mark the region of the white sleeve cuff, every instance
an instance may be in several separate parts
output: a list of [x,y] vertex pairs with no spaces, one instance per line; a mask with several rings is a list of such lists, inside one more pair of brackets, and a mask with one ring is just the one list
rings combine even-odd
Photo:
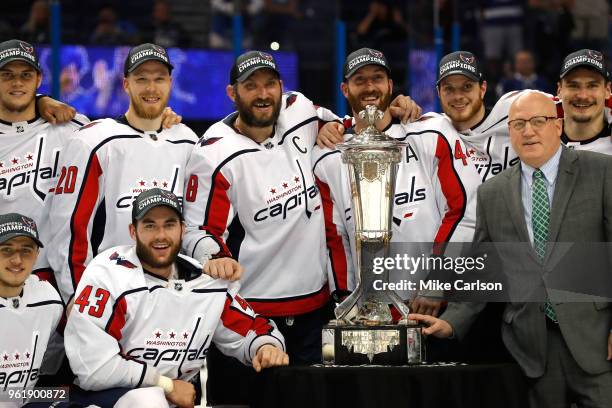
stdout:
[[261,346],[268,344],[275,346],[281,350],[285,351],[285,347],[282,341],[275,337],[271,335],[261,335],[253,339],[249,347],[248,363],[251,364],[254,357]]
[[217,242],[210,236],[205,236],[199,240],[195,247],[191,256],[200,262],[204,265],[212,256],[220,252],[221,248]]

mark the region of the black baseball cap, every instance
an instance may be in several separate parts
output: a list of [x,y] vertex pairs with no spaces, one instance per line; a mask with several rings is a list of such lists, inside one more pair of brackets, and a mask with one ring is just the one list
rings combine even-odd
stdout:
[[134,47],[130,50],[124,64],[124,76],[126,76],[143,63],[147,61],[157,61],[167,65],[170,74],[173,69],[173,65],[171,63],[166,49],[155,44],[149,43],[145,43]]
[[565,57],[560,73],[560,78],[562,78],[575,68],[580,67],[589,68],[601,74],[607,82],[610,80],[610,76],[607,67],[604,56],[601,52],[588,49],[581,49],[581,50],[571,53]]
[[343,75],[345,79],[349,79],[358,70],[364,66],[369,65],[378,65],[386,69],[390,76],[391,71],[386,58],[382,52],[371,48],[361,48],[349,54],[345,61],[343,68]]
[[13,39],[0,43],[0,68],[3,68],[7,64],[14,61],[22,61],[27,63],[39,72],[42,71],[41,70],[38,58],[33,46],[27,42],[15,39]]
[[23,236],[31,238],[39,247],[43,247],[42,243],[39,239],[36,223],[30,218],[17,213],[0,214],[0,244],[16,237]]
[[132,203],[132,220],[140,220],[152,209],[158,206],[166,206],[175,210],[181,220],[183,220],[181,203],[176,195],[170,191],[157,188],[153,188],[139,194]]
[[473,53],[466,51],[457,51],[446,55],[441,59],[438,68],[438,78],[435,85],[439,85],[440,81],[448,76],[457,74],[465,76],[475,81],[480,82],[482,79],[482,73],[477,59]]
[[277,67],[276,61],[272,55],[261,51],[249,51],[237,57],[230,71],[230,84],[233,85],[237,82],[241,82],[245,80],[256,71],[263,68],[270,69],[277,73],[280,78],[280,73]]

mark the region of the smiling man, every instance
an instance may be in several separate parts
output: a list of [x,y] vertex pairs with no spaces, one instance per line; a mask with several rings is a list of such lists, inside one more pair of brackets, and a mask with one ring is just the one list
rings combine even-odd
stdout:
[[183,192],[185,168],[189,155],[198,137],[182,123],[167,129],[162,128],[162,116],[170,95],[172,84],[172,65],[165,49],[154,44],[147,43],[132,48],[124,62],[124,89],[131,99],[126,114],[116,119],[104,119],[95,121],[80,129],[67,146],[60,164],[61,174],[54,192],[50,218],[50,229],[53,235],[49,259],[56,276],[62,297],[69,302],[88,262],[98,253],[110,247],[132,242],[125,226],[130,222],[131,205],[134,198],[143,191],[156,187],[167,189],[181,197]]
[[[452,171],[453,159],[445,139],[437,133],[417,134],[406,137],[412,127],[392,118],[390,103],[393,84],[390,69],[384,54],[378,50],[363,48],[348,54],[344,66],[344,81],[339,85],[351,108],[353,117],[344,120],[353,124],[345,130],[345,139],[348,140],[368,126],[366,120],[359,117],[359,113],[368,105],[374,104],[385,114],[376,124],[377,129],[396,139],[404,141],[408,144],[402,150],[402,159],[398,166],[393,218],[393,241],[427,243],[471,239],[474,220],[462,217],[466,200],[465,192],[461,190],[461,181],[456,172]],[[315,146],[313,158],[313,168],[323,201],[329,257],[330,284],[336,301],[340,301],[357,284],[354,233],[354,217],[352,213],[352,195],[346,167],[342,162],[339,150]],[[328,123],[326,127],[343,127],[335,123]],[[410,293],[402,293],[402,297],[406,298]]]
[[269,367],[288,364],[283,338],[273,323],[255,313],[237,293],[239,284],[212,278],[202,273],[202,266],[192,259],[179,254],[185,229],[179,198],[170,191],[154,188],[137,195],[132,206],[129,234],[136,244],[111,248],[97,256],[88,266],[79,286],[65,332],[66,352],[80,388],[72,392],[71,399],[86,405],[136,407],[167,407],[170,403],[182,408],[194,406],[195,388],[189,381],[196,376],[203,365],[209,348],[214,343],[223,352],[236,358],[256,371]]
[[[36,103],[36,93],[43,80],[43,74],[36,51],[32,45],[20,40],[15,39],[0,43],[0,207],[4,213],[18,212],[31,218],[36,222],[44,240],[48,240],[46,224],[50,193],[61,174],[57,163],[62,148],[73,133],[89,121],[84,115],[72,113],[73,119],[66,122],[55,124],[48,118],[42,117]],[[43,247],[34,267],[35,273],[48,269]]]
[[[321,199],[311,169],[311,159],[317,133],[320,109],[299,92],[284,93],[279,71],[273,56],[264,52],[250,51],[239,56],[231,69],[226,93],[236,106],[236,111],[210,127],[192,153],[187,169],[188,179],[185,194],[185,215],[187,226],[185,252],[205,264],[205,272],[212,276],[235,279],[240,277],[241,291],[256,312],[274,320],[285,337],[292,364],[309,364],[321,361],[321,328],[330,318],[329,300],[330,296],[325,267],[325,242]],[[249,404],[249,385],[254,383],[250,373],[234,360],[227,358],[213,348],[209,357],[208,397],[211,404]]]
[[5,401],[14,401],[6,403],[8,407],[18,407],[22,404],[8,398],[8,389],[21,389],[34,387],[40,374],[40,369],[50,337],[56,329],[63,313],[63,304],[54,288],[48,283],[31,274],[42,244],[39,239],[36,224],[31,218],[16,213],[0,214],[0,318],[3,334],[0,338],[1,361],[0,370],[0,397]]
[[606,109],[606,101],[610,99],[611,91],[610,77],[603,54],[595,50],[583,49],[570,54],[566,57],[562,66],[558,88],[558,95],[561,99],[564,115],[563,133],[561,139],[567,146],[580,150],[589,150],[612,155],[612,145],[610,141],[612,117],[610,109]]
[[[558,291],[553,277],[559,271],[556,263],[566,251],[565,243],[608,243],[612,238],[612,193],[608,177],[612,177],[612,158],[605,154],[573,150],[561,145],[562,122],[553,101],[542,93],[530,91],[517,98],[510,107],[508,125],[512,144],[520,159],[520,164],[484,183],[478,190],[478,198],[475,243],[490,242],[498,243],[523,242],[530,246],[515,255],[522,257],[522,262],[517,264],[512,256],[500,264],[507,273],[518,277],[521,273],[542,274],[542,279],[528,290],[541,291],[542,297],[531,302],[513,301],[505,304],[502,324],[502,337],[507,348],[528,378],[530,406],[534,408],[583,407],[612,407],[612,311],[605,297],[595,297],[594,301],[568,302]],[[422,333],[439,337],[464,338],[476,316],[484,307],[485,303],[451,303],[440,319],[431,316],[415,315],[410,316],[429,325]],[[608,254],[605,250],[591,254],[598,260],[595,264],[607,271],[610,267]],[[525,293],[524,281],[519,278],[509,283],[508,293]],[[574,270],[575,274],[588,281],[591,270]]]

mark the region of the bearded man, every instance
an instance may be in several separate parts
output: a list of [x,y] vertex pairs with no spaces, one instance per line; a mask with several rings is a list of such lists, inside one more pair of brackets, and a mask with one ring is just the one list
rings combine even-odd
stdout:
[[54,192],[50,213],[49,224],[53,237],[50,241],[49,261],[55,273],[61,295],[68,304],[88,263],[96,254],[114,246],[130,244],[131,238],[125,226],[129,224],[132,201],[143,191],[157,187],[169,190],[182,199],[185,169],[190,152],[198,139],[194,132],[182,123],[167,129],[162,128],[162,115],[167,105],[172,85],[172,66],[165,48],[146,42],[131,49],[125,61],[124,70],[124,89],[131,99],[127,113],[119,118],[97,120],[81,128],[66,146],[60,161],[61,174]]

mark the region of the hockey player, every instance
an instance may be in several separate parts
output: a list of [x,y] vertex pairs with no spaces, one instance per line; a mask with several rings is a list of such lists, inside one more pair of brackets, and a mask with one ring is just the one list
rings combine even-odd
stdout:
[[238,284],[212,278],[202,273],[202,266],[192,259],[179,254],[184,228],[180,199],[170,191],[154,188],[138,195],[132,206],[129,233],[136,244],[111,248],[101,253],[90,262],[78,286],[73,308],[69,316],[65,333],[66,349],[70,364],[77,377],[77,384],[83,391],[75,390],[70,398],[80,403],[113,406],[116,399],[122,407],[144,406],[149,407],[168,406],[165,400],[180,407],[194,407],[195,389],[188,381],[200,371],[211,343],[215,343],[219,349],[259,371],[263,368],[288,364],[283,338],[273,323],[255,313],[237,293]]
[[564,119],[563,132],[561,138],[566,145],[574,149],[595,151],[606,154],[612,154],[611,131],[612,116],[609,109],[611,92],[610,77],[603,54],[595,50],[583,49],[567,55],[561,68],[557,94],[561,100]]
[[[367,125],[365,119],[358,118],[358,113],[371,103],[384,112],[384,117],[377,124],[377,128],[392,137],[409,143],[403,150],[402,160],[398,167],[393,218],[393,241],[422,243],[447,242],[453,239],[460,241],[473,232],[474,220],[464,216],[466,203],[466,193],[457,174],[453,169],[453,158],[447,141],[442,135],[433,132],[413,135],[406,140],[406,133],[410,126],[401,124],[398,119],[392,119],[389,104],[393,83],[390,77],[390,68],[382,52],[367,48],[362,48],[350,54],[344,64],[344,81],[341,88],[352,109],[353,117],[347,120],[353,125],[346,130],[345,138],[349,138]],[[314,153],[313,168],[322,197],[324,209],[330,261],[334,279],[330,279],[330,284],[353,290],[354,286],[354,264],[350,261],[355,251],[351,195],[347,173],[338,150],[322,149],[317,146]],[[338,249],[334,244],[341,235],[346,250]],[[337,291],[335,297],[338,302],[346,292]]]
[[[251,51],[238,56],[231,70],[227,94],[235,103],[237,111],[209,128],[193,152],[187,168],[188,181],[185,190],[185,217],[188,228],[185,239],[185,253],[205,263],[205,272],[217,277],[235,277],[245,268],[240,280],[242,293],[256,312],[273,319],[286,338],[288,353],[293,364],[320,362],[321,328],[329,319],[329,289],[326,278],[324,248],[325,242],[321,201],[311,169],[312,150],[318,130],[318,118],[315,106],[302,94],[295,92],[283,94],[280,75],[273,57],[265,52]],[[208,397],[211,403],[248,403],[248,391],[242,392],[249,383],[250,373],[212,348],[209,357]],[[235,378],[239,378],[240,386],[235,388]]]
[[[35,93],[42,80],[42,73],[35,49],[29,43],[18,40],[10,40],[0,43],[0,132],[2,140],[0,147],[0,205],[5,212],[18,212],[30,217],[37,223],[42,240],[48,241],[46,224],[47,210],[53,190],[61,173],[59,165],[59,155],[64,144],[74,131],[90,121],[84,115],[76,114],[74,108],[44,96],[36,97]],[[52,275],[42,249],[33,272],[46,279],[50,279]],[[168,125],[180,118],[172,113]]]
[[59,166],[61,173],[55,189],[50,212],[50,230],[53,236],[50,246],[49,261],[55,273],[62,298],[69,302],[87,264],[95,254],[110,247],[131,242],[125,226],[130,222],[131,202],[139,193],[153,187],[168,189],[182,197],[185,166],[190,152],[197,140],[196,136],[186,125],[179,124],[167,129],[162,129],[162,114],[168,102],[172,80],[171,75],[172,67],[165,49],[156,45],[147,43],[132,48],[126,58],[124,70],[124,88],[130,97],[130,105],[125,115],[116,119],[106,119],[94,121],[79,130],[66,147]]
[[56,329],[63,313],[64,306],[56,290],[48,283],[31,274],[39,252],[43,246],[39,239],[36,223],[30,218],[16,213],[0,214],[0,318],[3,334],[0,338],[0,395],[3,401],[15,401],[0,404],[4,407],[18,407],[23,405],[15,399],[10,398],[9,389],[19,390],[34,387],[39,376],[41,364],[50,338]]
[[[40,117],[36,105],[36,91],[42,80],[42,73],[35,50],[30,44],[19,40],[10,40],[0,43],[0,132],[3,140],[0,146],[0,205],[5,213],[18,212],[32,218],[37,224],[44,239],[46,213],[44,214],[45,200],[60,174],[58,166],[58,159],[61,148],[70,134],[89,120],[81,114],[72,119],[62,124],[54,125],[47,119]],[[42,253],[34,268],[37,272],[46,267]],[[60,117],[58,122],[66,118]]]

